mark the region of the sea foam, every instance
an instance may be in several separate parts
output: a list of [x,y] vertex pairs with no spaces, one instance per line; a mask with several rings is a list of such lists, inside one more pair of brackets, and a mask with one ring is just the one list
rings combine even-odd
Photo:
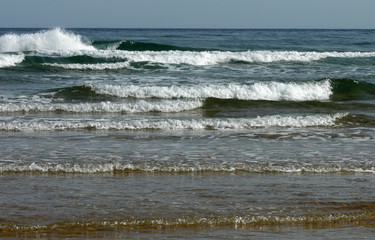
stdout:
[[78,103],[74,104],[68,103],[42,103],[38,102],[20,103],[6,103],[0,104],[0,112],[49,112],[60,111],[78,113],[132,113],[155,112],[179,112],[193,109],[201,107],[204,104],[199,100],[173,100],[151,101],[140,100],[133,103],[115,103],[111,102],[89,103]]
[[299,101],[328,100],[332,92],[331,82],[328,80],[318,82],[298,83],[268,82],[259,82],[248,85],[231,84],[227,85],[216,85],[190,86],[147,86],[125,85],[97,84],[87,84],[93,90],[100,94],[105,94],[123,98],[131,97],[140,98],[160,98],[164,99],[183,98],[202,99],[211,97],[225,99],[258,100],[267,100],[278,101],[282,100]]
[[285,61],[286,62],[296,61],[297,62],[306,62],[315,61],[329,57],[345,58],[366,57],[371,57],[375,56],[375,52],[362,53],[360,52],[308,52],[286,51],[246,51],[240,52],[218,51],[193,52],[191,51],[169,51],[155,52],[151,51],[141,52],[129,52],[131,51],[122,53],[119,57],[124,57],[130,61],[139,62],[152,62],[170,64],[208,65],[211,65],[223,63],[229,63],[235,61],[239,61],[251,63],[268,63]]
[[99,119],[95,120],[81,120],[67,119],[63,121],[56,119],[35,119],[31,120],[23,119],[16,119],[9,121],[0,122],[0,130],[5,131],[42,131],[65,130],[93,129],[98,130],[146,130],[150,129],[157,130],[203,130],[207,129],[214,130],[226,130],[267,128],[276,127],[293,127],[297,128],[308,127],[316,127],[320,126],[325,127],[334,126],[337,120],[348,115],[345,113],[338,113],[333,115],[329,114],[301,116],[282,116],[278,115],[266,116],[248,119],[247,118],[237,119],[185,119],[163,118],[138,119],[122,120]]
[[229,51],[134,51],[112,50],[98,50],[94,51],[80,50],[75,51],[47,51],[41,52],[41,54],[54,55],[58,55],[66,57],[81,55],[85,55],[97,58],[112,58],[126,60],[130,62],[146,62],[164,64],[183,64],[199,66],[204,66],[222,64],[226,64],[234,62],[261,63],[284,62],[308,62],[315,61],[331,57],[334,58],[354,58],[375,57],[375,52],[317,52],[313,51],[309,52],[289,51],[241,51],[237,52]]
[[[85,55],[97,58],[114,58],[128,61],[129,62],[147,62],[165,64],[184,64],[200,66],[236,62],[261,63],[268,63],[284,61],[287,62],[293,61],[300,62],[307,62],[321,60],[329,57],[338,58],[352,58],[375,57],[375,52],[339,52],[335,51],[329,52],[303,51],[274,51],[266,50],[226,51],[189,51],[173,50],[151,51],[134,51],[120,50],[111,48],[107,49],[96,49],[89,41],[85,41],[83,36],[60,28],[40,31],[35,33],[19,34],[10,33],[0,36],[0,52],[16,52],[33,51],[40,55],[59,55],[64,57]],[[72,65],[60,66],[72,69],[111,69],[122,68],[122,65],[113,65],[109,66],[99,65],[97,67],[89,65]]]
[[25,58],[23,54],[19,55],[13,54],[0,54],[0,68],[9,67],[15,66],[16,65],[22,62],[24,59]]
[[130,66],[130,63],[128,62],[117,62],[115,63],[107,63],[87,64],[59,64],[55,63],[51,64],[45,64],[43,65],[49,66],[67,69],[74,70],[114,70],[119,69],[126,68]]
[[0,37],[0,52],[12,52],[35,51],[59,51],[61,50],[66,51],[89,50],[96,50],[93,46],[84,42],[81,36],[67,31],[60,28],[56,28],[49,30],[41,31],[36,33],[20,34],[5,34]]
[[340,166],[330,163],[319,165],[314,165],[303,163],[285,164],[266,162],[259,163],[255,162],[227,163],[208,163],[200,162],[190,163],[182,162],[184,163],[157,162],[153,161],[147,162],[132,162],[134,161],[116,162],[111,161],[109,162],[85,163],[59,163],[47,162],[17,163],[0,163],[0,173],[22,172],[43,173],[66,173],[91,174],[121,172],[161,172],[174,173],[209,172],[250,172],[263,173],[268,172],[291,173],[338,173],[342,172],[353,173],[375,173],[375,168],[372,164],[364,166]]

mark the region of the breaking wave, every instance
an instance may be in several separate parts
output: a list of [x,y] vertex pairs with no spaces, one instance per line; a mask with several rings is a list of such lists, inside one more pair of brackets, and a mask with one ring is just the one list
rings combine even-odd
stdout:
[[171,51],[134,51],[112,50],[108,50],[84,51],[45,51],[40,53],[43,54],[52,55],[56,54],[65,57],[83,55],[90,56],[96,58],[113,58],[122,60],[126,60],[130,62],[144,62],[164,64],[184,64],[198,66],[205,66],[210,65],[234,63],[238,62],[243,63],[261,63],[284,62],[309,62],[324,59],[329,57],[336,58],[352,58],[375,57],[375,52],[308,52],[286,51],[244,51],[240,52],[222,51],[181,51],[177,50]]
[[0,112],[56,112],[64,111],[62,112],[85,113],[135,113],[152,112],[169,112],[169,113],[185,111],[201,107],[204,104],[198,100],[185,100],[173,101],[169,100],[157,101],[150,101],[140,100],[133,103],[114,103],[109,101],[97,103],[78,103],[74,104],[70,103],[8,103],[0,104]]
[[336,121],[348,115],[345,113],[338,113],[333,115],[329,114],[302,116],[283,116],[277,115],[260,117],[249,119],[184,119],[162,118],[141,119],[121,120],[95,119],[97,120],[81,120],[67,119],[63,121],[54,119],[48,119],[30,120],[18,118],[8,121],[4,121],[0,122],[0,130],[5,131],[42,131],[65,130],[77,130],[82,129],[91,130],[214,130],[237,129],[248,129],[278,127],[294,127],[298,128],[307,127],[328,127],[336,125]]
[[138,98],[150,98],[173,99],[183,98],[202,99],[212,98],[223,99],[254,100],[281,101],[326,101],[330,100],[337,101],[366,100],[375,99],[375,85],[367,82],[361,82],[351,79],[329,79],[307,82],[258,82],[246,85],[235,84],[223,85],[183,86],[171,85],[173,86],[147,86],[125,85],[99,84],[88,84],[87,86],[93,91],[99,94],[103,94],[123,98],[131,97]]
[[0,68],[9,67],[15,66],[23,61],[25,57],[23,54],[19,55],[13,54],[0,54]]
[[[261,50],[225,51],[193,48],[168,45],[157,43],[146,43],[126,40],[112,41],[96,41],[90,42],[80,35],[60,28],[49,29],[33,33],[18,34],[10,33],[0,36],[0,53],[14,53],[18,51],[19,55],[0,55],[0,67],[8,67],[21,63],[24,57],[23,54],[27,54],[26,57],[46,57],[53,56],[56,62],[36,63],[45,67],[55,67],[74,70],[107,70],[122,69],[129,66],[128,64],[141,62],[161,64],[167,64],[202,66],[222,64],[251,63],[294,62],[307,62],[316,61],[328,58],[362,58],[375,57],[375,52],[339,52],[335,51],[329,52],[303,51],[281,51]],[[80,56],[90,57],[95,60],[89,64],[79,61],[71,61],[64,58],[79,57]],[[103,63],[101,59],[111,59],[120,62],[107,63]]]
[[89,50],[95,50],[95,48],[89,44],[84,42],[83,37],[79,35],[73,33],[59,28],[48,30],[44,30],[36,33],[20,34],[6,34],[0,37],[0,52],[13,52],[36,51],[66,51]]
[[132,85],[123,86],[119,85],[101,84],[91,84],[89,85],[91,89],[100,94],[104,94],[124,98],[130,97],[141,98],[160,98],[164,99],[179,98],[193,98],[197,99],[212,98],[254,100],[267,100],[278,101],[283,100],[298,101],[329,100],[330,95],[332,94],[330,80],[320,82],[298,83],[266,82],[264,83],[260,82],[249,85],[240,85],[236,84],[222,85],[190,86],[154,86],[144,87]]

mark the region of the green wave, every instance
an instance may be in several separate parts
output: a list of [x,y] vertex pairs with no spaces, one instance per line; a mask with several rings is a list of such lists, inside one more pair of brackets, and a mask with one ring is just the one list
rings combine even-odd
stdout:
[[[216,98],[209,98],[205,99],[203,107],[205,109],[240,107],[257,107],[261,108],[274,107],[297,108],[307,108],[313,110],[323,109],[344,110],[349,110],[361,108],[374,111],[375,107],[373,104],[356,102],[345,103],[349,101],[362,100],[375,100],[375,84],[351,79],[330,79],[331,89],[332,87],[332,93],[330,97],[330,101],[277,101],[255,100],[226,99]],[[326,81],[326,79],[317,81]]]
[[73,86],[71,87],[70,87],[54,89],[49,90],[47,94],[51,97],[55,99],[64,99],[64,101],[71,102],[75,102],[79,101],[86,102],[94,102],[109,101],[114,99],[115,97],[103,94],[101,94],[97,93],[88,86]]
[[[233,108],[260,109],[306,109],[311,112],[324,110],[329,111],[333,110],[338,111],[345,111],[356,112],[357,110],[368,111],[370,112],[375,110],[375,105],[371,103],[361,100],[375,100],[375,85],[367,82],[361,82],[351,79],[330,79],[332,93],[329,101],[279,101],[257,100],[225,99],[220,97],[216,98],[211,97],[204,99],[204,103],[202,109],[209,111],[224,110],[229,110]],[[81,86],[75,86],[57,89],[52,89],[47,92],[49,93],[53,93],[53,98],[61,98],[67,101],[73,101],[77,100],[82,101],[106,101],[118,99],[118,97],[107,94],[100,94],[89,86],[83,85]],[[81,57],[87,61],[92,61],[91,57]],[[318,81],[327,81],[326,79]]]
[[343,78],[345,79],[331,79],[331,83],[332,89],[333,94],[331,96],[331,100],[336,101],[343,101],[364,100],[374,100],[375,98],[375,86],[374,84],[362,81],[358,81],[351,79],[347,78],[349,79]]
[[359,127],[375,127],[375,118],[366,115],[360,114],[349,114],[337,120],[336,124],[341,124],[345,126],[352,127],[350,126]]
[[168,51],[172,50],[187,51],[196,51],[197,49],[185,47],[181,47],[177,46],[163,44],[153,43],[149,43],[125,40],[125,41],[120,42],[122,43],[117,47],[117,50],[137,51]]
[[128,40],[121,40],[117,41],[95,41],[91,44],[95,47],[99,49],[112,49],[128,51],[170,51],[174,50],[185,51],[203,51],[208,49],[193,48],[189,47],[185,47],[172,45],[155,43],[151,42],[143,42]]
[[302,102],[292,101],[277,101],[255,100],[222,99],[216,98],[206,98],[202,107],[209,115],[211,110],[213,114],[214,113],[223,110],[227,110],[254,109],[265,110],[270,109],[270,111],[285,109],[296,109],[307,110],[311,112],[323,112],[321,111],[329,112],[333,110],[336,111],[340,111],[349,112],[361,110],[364,111],[375,111],[375,106],[374,104],[355,102],[337,102],[329,101],[325,102],[317,101],[306,101]]
[[110,63],[117,62],[116,60],[105,58],[98,58],[85,55],[76,55],[78,56],[62,57],[58,57],[36,56],[26,56],[24,62],[23,60],[22,64],[27,65],[38,65],[47,63],[50,64],[56,63],[61,64],[91,64],[106,63]]

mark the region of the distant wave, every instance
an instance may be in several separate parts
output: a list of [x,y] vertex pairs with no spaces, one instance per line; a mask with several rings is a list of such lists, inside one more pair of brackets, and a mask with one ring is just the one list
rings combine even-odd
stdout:
[[243,63],[261,63],[284,62],[308,62],[320,60],[331,57],[334,58],[354,58],[375,57],[375,52],[308,52],[286,51],[243,51],[239,52],[227,51],[133,51],[111,50],[101,50],[91,51],[81,50],[79,51],[40,51],[40,54],[49,55],[56,55],[66,57],[84,55],[96,58],[112,58],[121,60],[125,60],[129,62],[144,62],[164,64],[184,64],[198,66],[203,66],[220,64]]

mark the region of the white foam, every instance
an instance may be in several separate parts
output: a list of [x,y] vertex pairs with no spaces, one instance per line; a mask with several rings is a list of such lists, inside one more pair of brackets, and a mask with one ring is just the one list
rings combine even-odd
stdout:
[[9,67],[15,66],[16,65],[22,62],[24,59],[25,58],[23,54],[18,55],[14,54],[0,54],[0,68]]
[[304,164],[287,165],[267,163],[234,163],[230,164],[226,163],[218,163],[214,164],[206,163],[196,163],[188,164],[184,163],[138,162],[112,162],[90,163],[35,163],[8,163],[0,163],[0,173],[13,172],[30,172],[53,173],[57,172],[66,173],[78,173],[82,174],[103,173],[108,173],[117,171],[122,172],[130,172],[134,171],[139,172],[178,172],[182,173],[197,172],[270,172],[293,173],[327,173],[342,172],[365,173],[375,173],[375,167],[370,165],[368,166],[340,166],[336,164],[330,164],[311,166],[304,166]]
[[236,84],[222,85],[188,86],[147,86],[125,85],[95,84],[88,84],[97,93],[110,95],[124,98],[128,97],[143,98],[162,98],[166,99],[177,98],[187,98],[202,99],[210,97],[225,99],[259,100],[270,100],[277,101],[282,100],[299,101],[328,100],[333,91],[329,80],[324,81],[304,83],[261,82],[255,83],[251,85],[240,85]]
[[131,64],[128,62],[119,62],[115,63],[107,63],[87,64],[59,64],[55,63],[51,64],[43,64],[49,66],[62,68],[66,69],[77,70],[111,70],[122,69],[127,67]]
[[121,57],[124,57],[130,61],[139,62],[147,61],[152,62],[170,64],[179,64],[202,65],[211,65],[223,63],[228,63],[232,61],[242,61],[252,63],[267,63],[285,61],[289,62],[292,61],[307,62],[314,61],[330,57],[344,58],[367,57],[371,57],[375,56],[375,52],[369,52],[365,53],[359,52],[308,52],[286,51],[255,51],[233,52],[225,51],[227,52],[217,51],[196,52],[186,51],[172,51],[154,52],[150,51],[146,52],[132,52],[128,52],[122,53]]
[[130,62],[147,62],[165,64],[184,64],[201,66],[208,65],[214,65],[222,63],[229,63],[232,61],[241,61],[251,63],[268,63],[284,61],[287,62],[309,62],[324,59],[329,57],[340,58],[352,58],[375,57],[375,52],[317,52],[313,51],[309,52],[287,51],[244,51],[240,52],[222,51],[205,51],[201,52],[193,51],[133,51],[111,50],[102,50],[90,51],[83,50],[79,51],[44,51],[40,54],[67,56],[86,55],[96,58],[115,58],[129,61]]
[[101,119],[95,120],[84,120],[68,119],[64,120],[54,119],[43,119],[35,120],[17,119],[10,121],[0,122],[0,130],[7,131],[42,131],[65,130],[93,129],[102,130],[145,130],[149,129],[162,130],[196,130],[213,129],[217,130],[234,129],[252,129],[259,128],[282,127],[304,128],[302,127],[334,126],[337,120],[347,115],[339,113],[332,115],[328,114],[322,115],[298,116],[283,116],[277,115],[260,117],[251,119],[167,119],[161,118],[118,120]]
[[8,103],[0,104],[0,112],[45,112],[58,111],[82,113],[88,113],[92,112],[101,113],[119,113],[123,112],[130,113],[155,112],[179,112],[193,109],[201,107],[204,104],[199,100],[174,100],[152,101],[139,100],[133,103],[114,103],[110,102],[90,103],[68,104],[70,103],[42,103],[38,102],[20,103]]
[[49,30],[41,31],[36,33],[20,34],[5,34],[0,37],[0,52],[11,52],[34,51],[67,51],[90,50],[95,50],[94,46],[84,43],[84,42],[81,36],[67,31],[60,28],[57,28]]

